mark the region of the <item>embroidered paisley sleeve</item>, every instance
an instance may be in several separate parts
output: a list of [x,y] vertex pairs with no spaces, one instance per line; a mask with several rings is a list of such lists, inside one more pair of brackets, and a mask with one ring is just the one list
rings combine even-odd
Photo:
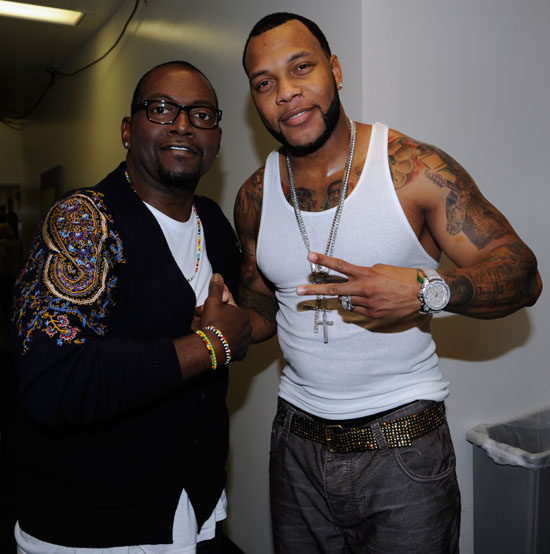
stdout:
[[26,264],[16,285],[14,317],[18,334],[22,341],[22,353],[26,353],[32,340],[39,334],[44,334],[61,347],[65,344],[83,344],[87,336],[103,336],[108,330],[109,312],[115,301],[116,278],[116,265],[124,262],[121,240],[112,228],[112,220],[107,211],[101,194],[90,191],[83,191],[74,194],[55,204],[44,218],[40,231],[27,257]]

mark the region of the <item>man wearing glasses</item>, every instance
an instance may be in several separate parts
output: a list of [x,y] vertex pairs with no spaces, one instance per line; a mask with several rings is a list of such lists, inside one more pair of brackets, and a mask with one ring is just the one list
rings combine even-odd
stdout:
[[[211,83],[197,68],[185,62],[170,62],[151,69],[138,83],[132,102],[131,116],[122,120],[122,142],[128,151],[126,160],[95,187],[74,191],[55,204],[45,216],[16,286],[13,328],[18,362],[18,387],[23,409],[17,434],[20,440],[18,451],[20,506],[16,537],[21,552],[30,554],[88,552],[171,554],[217,552],[216,522],[225,517],[225,464],[228,441],[227,413],[225,403],[228,362],[243,357],[249,343],[250,325],[247,312],[234,304],[230,291],[235,291],[238,250],[234,232],[216,203],[193,194],[201,177],[209,170],[219,150],[221,113]],[[202,310],[193,321],[196,306],[204,305]]]

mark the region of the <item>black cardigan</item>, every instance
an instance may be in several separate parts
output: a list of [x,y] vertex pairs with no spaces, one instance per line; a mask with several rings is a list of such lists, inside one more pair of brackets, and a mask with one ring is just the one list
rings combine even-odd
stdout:
[[[23,530],[45,541],[69,546],[98,547],[171,542],[173,517],[183,487],[190,497],[200,527],[213,510],[224,486],[228,438],[228,420],[226,407],[227,371],[225,367],[183,383],[172,339],[189,334],[196,296],[176,264],[156,220],[125,180],[123,163],[94,188],[72,192],[51,209],[41,225],[16,286],[14,315],[15,347],[18,363],[18,390],[22,408],[16,433],[20,525]],[[208,256],[214,272],[220,272],[233,293],[237,292],[238,246],[233,229],[214,201],[197,196],[194,201],[202,222]]]

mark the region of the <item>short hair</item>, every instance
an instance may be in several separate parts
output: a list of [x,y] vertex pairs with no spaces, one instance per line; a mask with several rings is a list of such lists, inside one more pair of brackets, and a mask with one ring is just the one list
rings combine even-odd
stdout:
[[210,86],[215,97],[216,107],[218,107],[218,100],[216,92],[210,81],[202,71],[192,64],[188,62],[179,60],[169,61],[155,66],[146,72],[140,79],[137,84],[132,97],[131,106],[131,115],[133,116],[142,100],[142,95],[145,81],[152,73],[161,68],[168,66],[175,66],[185,70],[197,72],[204,77]]
[[242,57],[242,63],[246,72],[245,59],[248,46],[251,39],[283,24],[291,20],[297,20],[304,24],[311,33],[318,41],[328,59],[331,55],[331,50],[326,37],[317,24],[309,19],[297,14],[286,12],[277,12],[268,15],[259,20],[252,29],[245,44]]

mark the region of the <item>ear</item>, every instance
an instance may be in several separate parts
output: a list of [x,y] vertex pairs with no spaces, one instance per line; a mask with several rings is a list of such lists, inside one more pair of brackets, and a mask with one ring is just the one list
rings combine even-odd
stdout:
[[332,72],[336,83],[340,83],[343,82],[343,72],[339,61],[337,56],[335,55],[331,55],[330,59],[329,57],[329,62],[331,66]]
[[217,150],[216,155],[216,157],[218,157],[221,144],[221,140],[223,131],[221,127],[219,127],[219,137]]
[[122,119],[121,126],[121,137],[123,145],[127,150],[130,144],[131,132],[131,119],[128,115]]

